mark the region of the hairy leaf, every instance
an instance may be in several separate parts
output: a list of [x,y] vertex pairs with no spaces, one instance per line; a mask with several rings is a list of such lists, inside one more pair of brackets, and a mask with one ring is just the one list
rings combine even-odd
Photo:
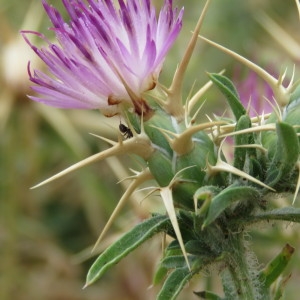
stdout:
[[238,120],[239,120],[241,116],[246,114],[246,111],[244,107],[240,101],[239,98],[237,91],[234,86],[232,82],[226,77],[218,74],[210,73],[212,74],[209,74],[210,79],[214,82],[226,98],[231,109],[237,121]]
[[[243,170],[245,162],[247,152],[247,148],[239,147],[235,147],[234,152],[234,161],[233,166],[241,170]],[[241,116],[236,125],[235,131],[239,131],[245,129],[247,129],[251,127],[251,121],[249,117],[250,116],[244,115],[242,116]],[[239,134],[235,136],[235,146],[241,146],[249,144],[250,137],[253,133],[247,133],[243,134]]]
[[290,207],[284,207],[282,208],[281,208],[269,211],[259,213],[254,216],[250,220],[251,223],[264,220],[268,221],[271,220],[276,220],[293,222],[300,223],[300,208]]
[[173,271],[168,277],[163,286],[160,292],[157,297],[157,300],[172,300],[176,299],[176,298],[183,288],[187,282],[191,279],[194,274],[194,273],[189,270],[187,266],[182,268],[178,268]]
[[212,300],[220,300],[224,299],[219,296],[209,291],[202,291],[200,292],[195,292],[193,293],[201,299]]
[[158,215],[147,220],[135,226],[132,230],[128,232],[103,252],[97,259],[91,267],[87,275],[86,283],[85,287],[90,285],[98,279],[109,269],[114,265],[144,242],[155,234],[159,232],[164,231],[170,223],[168,216]]
[[274,157],[271,163],[267,172],[266,180],[266,184],[273,187],[281,180],[285,180],[288,175],[293,171],[295,165],[298,160],[299,154],[300,149],[297,134],[293,127],[288,124],[282,122],[276,124],[276,132],[278,137],[277,141],[276,150]]
[[207,216],[203,224],[203,228],[211,223],[227,208],[233,203],[240,201],[244,201],[251,200],[256,201],[260,196],[259,192],[255,188],[248,186],[232,186],[227,188],[220,193],[212,199],[211,204],[209,208]]

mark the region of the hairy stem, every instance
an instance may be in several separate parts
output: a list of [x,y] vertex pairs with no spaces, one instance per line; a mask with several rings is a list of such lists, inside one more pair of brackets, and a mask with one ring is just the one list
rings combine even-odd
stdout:
[[252,255],[247,248],[244,242],[244,237],[243,233],[230,233],[228,237],[228,254],[225,259],[226,263],[226,269],[222,273],[223,286],[225,295],[227,299],[257,300],[260,299],[268,300],[270,297],[263,292],[263,283],[259,281],[257,266],[255,264],[255,259],[253,259]]

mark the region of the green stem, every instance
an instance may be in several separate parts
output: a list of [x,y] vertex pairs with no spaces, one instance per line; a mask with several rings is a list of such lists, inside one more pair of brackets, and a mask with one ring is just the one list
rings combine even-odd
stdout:
[[222,273],[223,286],[226,299],[256,300],[261,299],[268,300],[270,296],[263,292],[263,283],[259,281],[258,271],[255,267],[255,261],[252,253],[250,253],[244,242],[244,237],[243,233],[230,233],[228,237],[228,254],[225,259],[226,263],[226,269]]

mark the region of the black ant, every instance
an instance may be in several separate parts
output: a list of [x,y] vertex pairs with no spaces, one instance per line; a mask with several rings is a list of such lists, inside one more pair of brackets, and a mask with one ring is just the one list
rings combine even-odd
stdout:
[[119,125],[119,129],[120,131],[126,139],[132,138],[133,136],[133,134],[130,128],[125,125],[121,123]]

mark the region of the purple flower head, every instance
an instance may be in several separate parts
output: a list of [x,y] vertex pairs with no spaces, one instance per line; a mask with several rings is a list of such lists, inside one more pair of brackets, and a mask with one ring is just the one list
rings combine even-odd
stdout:
[[[33,100],[60,108],[99,109],[103,110],[105,114],[112,115],[118,112],[118,104],[125,102],[133,104],[137,110],[137,104],[135,99],[142,99],[141,94],[154,87],[162,67],[165,56],[177,37],[182,26],[183,9],[179,11],[173,7],[172,0],[166,0],[158,16],[149,0],[118,0],[120,6],[116,7],[111,0],[62,0],[70,19],[67,24],[58,11],[44,0],[41,1],[52,23],[58,44],[51,43],[42,33],[27,31],[22,31],[25,40],[48,67],[48,73],[37,70],[32,71],[28,63],[28,71],[30,79],[35,84],[32,88],[39,96],[29,96]],[[47,43],[46,47],[38,48],[29,41],[28,34],[33,34],[41,38]]]

